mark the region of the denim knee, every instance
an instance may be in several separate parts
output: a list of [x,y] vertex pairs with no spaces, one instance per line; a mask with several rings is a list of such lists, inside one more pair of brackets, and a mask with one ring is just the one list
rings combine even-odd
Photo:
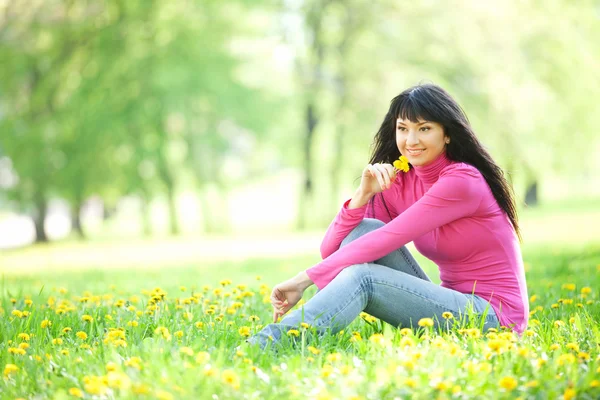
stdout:
[[376,219],[370,218],[364,218],[359,225],[354,228],[346,237],[342,242],[340,247],[341,247],[363,235],[367,233],[375,230],[385,225],[382,221]]
[[368,283],[368,278],[371,273],[371,267],[366,263],[361,264],[357,264],[344,268],[338,275],[335,279],[346,280],[356,283],[366,289],[370,289],[370,285]]

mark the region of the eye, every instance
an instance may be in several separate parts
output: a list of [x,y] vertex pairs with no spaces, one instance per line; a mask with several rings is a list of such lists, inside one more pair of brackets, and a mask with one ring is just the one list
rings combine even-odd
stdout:
[[427,131],[431,129],[430,127],[426,126],[422,127],[421,126],[420,130],[425,131]]
[[402,131],[406,130],[406,128],[401,126],[399,126],[398,125],[397,130]]

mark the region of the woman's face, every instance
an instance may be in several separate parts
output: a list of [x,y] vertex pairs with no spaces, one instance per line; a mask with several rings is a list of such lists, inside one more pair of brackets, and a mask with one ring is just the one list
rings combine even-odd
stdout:
[[396,125],[396,140],[398,148],[401,154],[404,155],[413,166],[424,166],[436,159],[439,155],[445,151],[447,137],[441,124],[420,119],[416,123],[398,118]]

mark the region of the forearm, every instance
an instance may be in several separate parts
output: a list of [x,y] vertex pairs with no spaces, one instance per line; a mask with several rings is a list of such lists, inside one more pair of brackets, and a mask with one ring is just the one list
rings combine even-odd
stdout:
[[314,283],[309,277],[306,271],[301,271],[303,272],[298,273],[294,278],[299,288],[303,291],[314,284]]
[[348,209],[352,209],[359,208],[363,206],[369,202],[369,201],[373,196],[373,194],[365,193],[359,189],[357,189],[349,204],[348,205]]

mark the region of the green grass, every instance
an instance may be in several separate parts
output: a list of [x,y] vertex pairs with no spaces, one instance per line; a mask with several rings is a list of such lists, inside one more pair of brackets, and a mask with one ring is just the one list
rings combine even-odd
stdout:
[[[272,311],[267,299],[271,286],[318,261],[314,255],[289,259],[257,259],[240,262],[215,262],[177,267],[54,271],[26,270],[4,274],[1,285],[2,328],[0,332],[0,367],[6,372],[0,386],[0,398],[71,398],[77,394],[89,398],[214,398],[304,398],[376,399],[383,398],[559,398],[573,394],[582,399],[599,398],[600,288],[600,245],[568,245],[559,246],[529,245],[524,247],[530,297],[534,296],[529,331],[521,338],[505,332],[482,334],[473,325],[454,328],[445,334],[425,327],[409,334],[364,316],[351,324],[341,335],[329,335],[304,345],[287,346],[277,354],[246,348],[239,353],[235,349],[243,339],[239,328],[248,327],[252,332],[270,321]],[[432,265],[419,258],[430,276],[438,277]],[[152,306],[150,298],[163,290],[167,294]],[[27,343],[24,355],[14,354],[22,343]],[[19,317],[13,310],[30,311],[29,316]],[[230,278],[234,283],[223,287],[218,282]],[[310,330],[299,329],[305,339],[311,336]],[[86,340],[77,337],[76,332],[86,332]],[[306,300],[315,293],[313,287],[305,295]],[[90,315],[93,322],[82,321],[83,315]],[[51,325],[42,329],[43,320],[51,321]],[[28,342],[23,339],[22,332],[30,335]],[[257,316],[259,321],[250,321],[249,316]],[[206,313],[213,305],[215,314]],[[591,293],[581,294],[588,287]]]

